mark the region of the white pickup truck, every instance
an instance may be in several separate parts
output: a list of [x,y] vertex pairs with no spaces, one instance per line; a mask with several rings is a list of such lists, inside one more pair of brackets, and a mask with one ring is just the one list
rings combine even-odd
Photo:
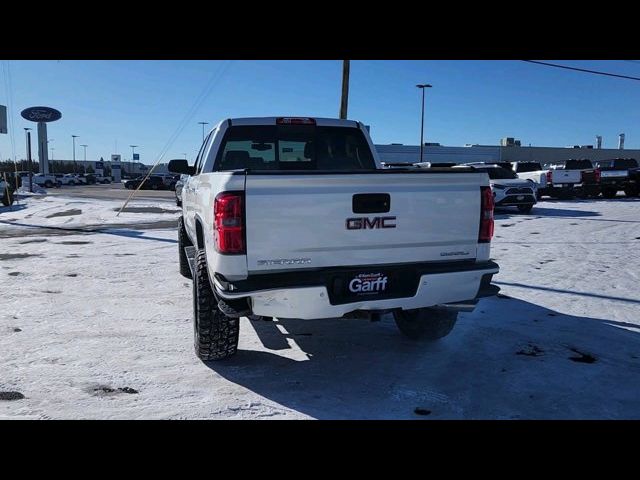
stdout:
[[540,200],[542,196],[548,194],[547,187],[547,179],[551,177],[550,170],[544,170],[539,162],[529,161],[522,162],[512,162],[512,168],[518,178],[532,182],[535,184],[537,191],[537,200]]
[[495,295],[500,289],[490,281],[500,269],[490,258],[490,243],[493,233],[493,199],[487,174],[464,168],[384,169],[363,123],[347,120],[312,118],[268,117],[223,120],[208,134],[192,167],[184,160],[172,160],[168,165],[171,172],[190,175],[184,179],[178,250],[181,274],[193,279],[194,339],[196,354],[203,360],[219,360],[237,352],[240,316],[315,319],[343,317],[379,320],[382,313],[392,312],[399,329],[410,338],[438,339],[451,332],[460,311],[472,311],[480,297]]

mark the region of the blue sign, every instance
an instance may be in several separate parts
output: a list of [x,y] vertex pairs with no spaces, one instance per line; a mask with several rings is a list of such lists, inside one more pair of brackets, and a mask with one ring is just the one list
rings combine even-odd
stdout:
[[139,154],[135,153],[133,155],[133,160],[138,160],[140,159]]
[[60,111],[49,107],[39,106],[26,108],[21,112],[21,116],[27,120],[35,122],[51,122],[59,120],[62,116]]

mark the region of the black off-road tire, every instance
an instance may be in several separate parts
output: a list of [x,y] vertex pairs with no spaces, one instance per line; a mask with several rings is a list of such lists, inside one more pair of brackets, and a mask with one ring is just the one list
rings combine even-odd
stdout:
[[440,310],[432,308],[420,308],[422,309],[396,311],[393,315],[397,326],[402,333],[409,338],[415,340],[423,339],[430,340],[437,340],[449,334],[452,330],[457,320],[458,313],[447,310]]
[[637,197],[640,193],[640,188],[639,190],[637,186],[632,186],[634,187],[628,187],[624,189],[625,196],[628,197]]
[[47,180],[46,182],[45,180],[44,186],[47,188],[51,188],[55,185],[49,180]]
[[606,188],[602,190],[602,195],[604,198],[611,199],[615,198],[617,194],[617,190],[610,188]]
[[525,205],[518,205],[517,207],[519,212],[524,214],[528,214],[532,211],[534,204],[529,204]]
[[196,274],[193,281],[194,315],[194,343],[196,354],[203,361],[221,360],[235,354],[237,350],[239,335],[239,318],[226,317],[218,308],[218,303],[209,281],[205,251],[204,249],[199,249],[196,255]]
[[178,227],[178,239],[179,261],[179,266],[180,274],[186,278],[192,279],[192,276],[187,257],[184,248],[193,245],[191,241],[185,231],[183,217],[180,217]]
[[14,195],[12,191],[10,190],[4,189],[1,193],[2,197],[1,196],[1,201],[4,206],[9,206],[13,204],[14,200]]

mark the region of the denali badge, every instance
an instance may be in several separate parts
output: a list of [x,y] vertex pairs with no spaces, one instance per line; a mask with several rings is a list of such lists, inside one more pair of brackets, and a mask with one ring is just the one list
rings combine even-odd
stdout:
[[373,274],[360,274],[351,280],[348,287],[350,292],[359,294],[368,293],[380,293],[385,291],[387,285],[388,277],[380,273]]
[[375,217],[371,218],[367,217],[355,217],[346,219],[346,228],[349,230],[359,230],[387,228],[396,228],[396,224],[391,222],[395,222],[396,218],[395,216],[390,216],[386,217]]

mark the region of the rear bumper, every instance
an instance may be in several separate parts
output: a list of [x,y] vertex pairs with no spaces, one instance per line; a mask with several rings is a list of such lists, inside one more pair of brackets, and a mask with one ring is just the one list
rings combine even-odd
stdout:
[[[376,312],[431,307],[435,307],[459,311],[472,311],[479,299],[497,294],[500,288],[491,284],[492,276],[499,272],[499,267],[494,261],[453,266],[432,265],[430,269],[415,267],[417,274],[417,286],[411,296],[377,299],[366,296],[348,303],[340,301],[331,290],[332,286],[331,279],[335,270],[330,268],[323,272],[305,272],[286,274],[259,275],[247,281],[228,283],[218,275],[212,279],[216,294],[223,299],[229,301],[246,300],[253,314],[272,317],[308,319],[337,318],[350,315],[356,312]],[[252,289],[261,285],[268,288]],[[368,267],[360,269],[366,271]]]
[[[504,199],[495,202],[495,207],[507,206],[511,206],[526,205],[535,204],[537,201],[535,196],[530,194],[526,194],[522,195],[507,195]],[[522,197],[522,199],[518,199],[518,197]]]

